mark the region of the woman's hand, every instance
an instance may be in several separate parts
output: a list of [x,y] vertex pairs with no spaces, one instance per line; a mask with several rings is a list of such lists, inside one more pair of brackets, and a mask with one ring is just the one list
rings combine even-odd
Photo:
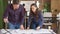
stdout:
[[38,30],[40,29],[40,26],[39,26],[35,29]]
[[29,29],[29,27],[26,28]]
[[20,29],[23,30],[24,30],[24,26],[22,25],[20,25]]

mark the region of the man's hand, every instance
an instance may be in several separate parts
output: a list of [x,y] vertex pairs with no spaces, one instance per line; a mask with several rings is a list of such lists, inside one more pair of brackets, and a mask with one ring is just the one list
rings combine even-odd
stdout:
[[39,30],[40,28],[40,26],[39,26],[35,29]]
[[22,25],[20,25],[20,29],[23,30],[24,30],[24,26]]
[[4,18],[3,21],[4,19],[4,23],[8,23],[8,21],[9,23],[8,18]]

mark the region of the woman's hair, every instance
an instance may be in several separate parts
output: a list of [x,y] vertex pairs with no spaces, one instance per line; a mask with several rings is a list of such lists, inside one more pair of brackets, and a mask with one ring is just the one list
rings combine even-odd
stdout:
[[[30,15],[35,15],[38,20],[38,9],[36,4],[34,2],[32,5],[31,3],[30,10]],[[35,12],[35,14],[32,10],[32,6],[35,6],[37,8]]]
[[38,10],[37,6],[34,2],[32,5],[31,3],[30,9],[30,13],[33,13],[32,8],[32,6],[35,6],[37,8],[35,14]]

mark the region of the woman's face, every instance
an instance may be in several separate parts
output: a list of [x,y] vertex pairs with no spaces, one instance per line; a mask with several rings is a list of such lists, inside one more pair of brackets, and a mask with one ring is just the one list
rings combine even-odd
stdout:
[[38,7],[32,6],[31,7],[33,12],[35,12],[37,8]]

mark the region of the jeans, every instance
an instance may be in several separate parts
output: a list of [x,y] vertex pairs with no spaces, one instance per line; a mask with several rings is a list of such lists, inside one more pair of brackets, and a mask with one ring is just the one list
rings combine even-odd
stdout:
[[30,29],[35,29],[39,26],[38,23],[32,22],[30,26]]
[[8,28],[11,29],[19,29],[20,28],[20,24],[14,23],[16,24],[13,24],[9,22],[8,24]]

